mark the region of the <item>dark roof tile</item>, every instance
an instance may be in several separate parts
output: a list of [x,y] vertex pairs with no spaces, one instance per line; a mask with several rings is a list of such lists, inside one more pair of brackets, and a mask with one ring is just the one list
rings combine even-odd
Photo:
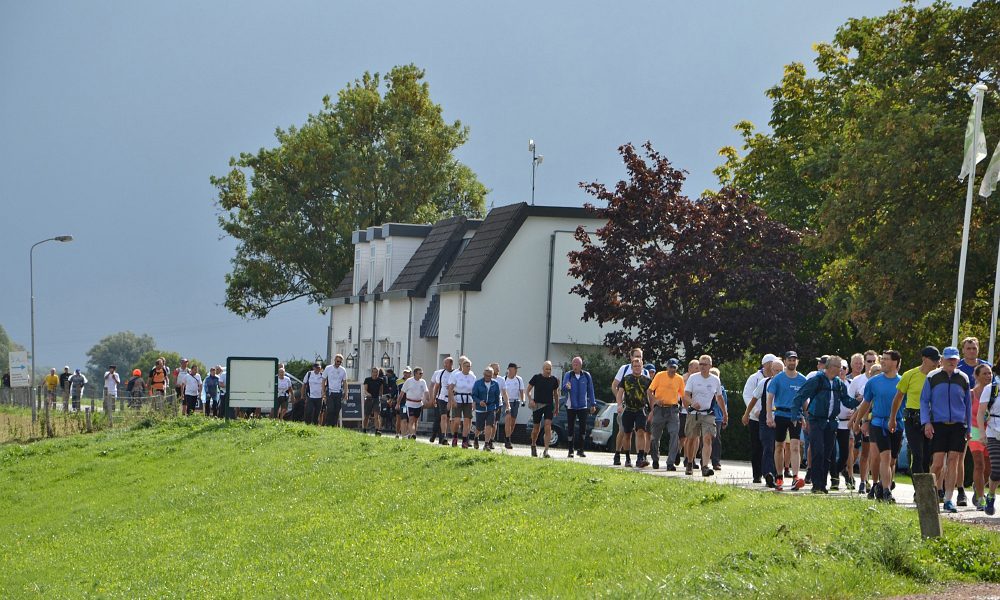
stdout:
[[401,290],[413,291],[416,296],[424,296],[434,278],[454,256],[459,247],[466,231],[478,227],[482,221],[467,218],[463,216],[455,216],[437,222],[422,242],[395,280],[389,290],[390,292]]

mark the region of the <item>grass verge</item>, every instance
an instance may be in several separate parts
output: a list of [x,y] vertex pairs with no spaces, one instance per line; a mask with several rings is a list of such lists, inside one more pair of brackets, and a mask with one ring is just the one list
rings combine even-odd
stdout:
[[138,428],[0,447],[0,597],[313,597],[317,596],[700,597],[725,595],[769,597],[860,597],[928,591],[936,584],[959,580],[1000,581],[999,536],[950,522],[941,542],[920,542],[915,511],[856,500],[782,496],[574,464],[486,454],[287,423],[252,420],[226,423],[193,417]]

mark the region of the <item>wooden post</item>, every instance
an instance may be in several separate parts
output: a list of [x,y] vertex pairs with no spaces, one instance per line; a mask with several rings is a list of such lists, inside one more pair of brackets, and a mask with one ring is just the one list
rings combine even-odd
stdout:
[[93,431],[92,426],[92,409],[85,409],[86,432],[90,433]]
[[922,538],[935,538],[941,536],[942,530],[938,500],[938,493],[935,475],[931,473],[917,473],[912,475],[914,490],[914,497],[921,530]]

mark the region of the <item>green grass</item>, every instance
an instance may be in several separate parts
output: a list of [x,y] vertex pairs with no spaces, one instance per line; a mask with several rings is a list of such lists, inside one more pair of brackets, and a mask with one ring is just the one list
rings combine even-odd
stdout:
[[574,464],[493,455],[294,424],[249,421],[227,423],[196,418],[171,420],[142,429],[118,430],[0,448],[0,597],[200,597],[539,597],[702,597],[726,595],[778,597],[856,597],[926,591],[932,584],[957,580],[1000,580],[996,535],[949,522],[944,542],[921,543],[913,510],[834,498],[787,497]]

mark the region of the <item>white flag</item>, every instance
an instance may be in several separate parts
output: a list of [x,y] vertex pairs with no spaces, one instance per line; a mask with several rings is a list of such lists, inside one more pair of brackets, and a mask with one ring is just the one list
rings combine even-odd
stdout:
[[989,163],[981,184],[979,195],[983,197],[989,197],[996,188],[1000,177],[1000,144],[998,144]]
[[[983,94],[978,91],[986,86],[977,85],[969,93],[974,96],[974,102],[967,125],[964,146],[963,161],[959,177],[960,181],[964,180],[970,171],[970,160],[974,150],[975,154],[974,164],[971,170],[974,171],[974,166],[986,158],[987,154],[986,138],[981,126],[982,104]],[[975,143],[972,142],[975,136]]]

